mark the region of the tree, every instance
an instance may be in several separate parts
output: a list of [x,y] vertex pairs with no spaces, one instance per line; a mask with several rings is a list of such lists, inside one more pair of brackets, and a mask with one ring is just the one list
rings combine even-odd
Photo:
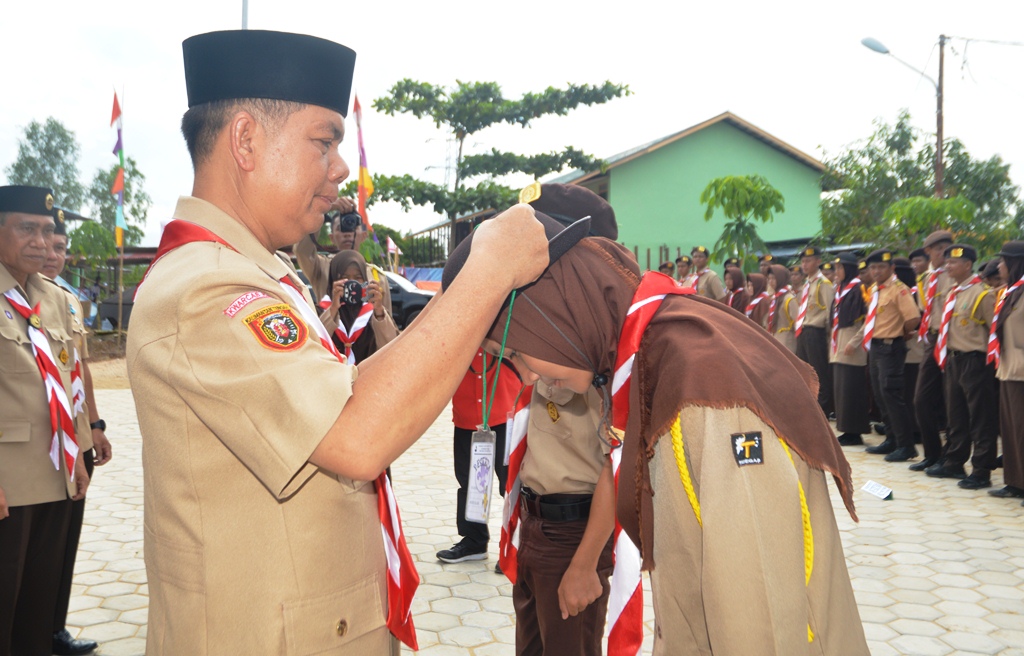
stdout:
[[18,153],[16,159],[5,171],[9,184],[40,186],[53,189],[58,206],[74,211],[79,211],[85,198],[85,190],[79,179],[78,161],[80,157],[80,148],[73,132],[53,117],[48,117],[43,125],[34,120],[25,128],[24,135],[18,143]]
[[[464,152],[466,137],[500,123],[529,127],[532,121],[548,114],[564,115],[582,105],[601,104],[630,93],[627,86],[606,82],[602,85],[569,85],[564,89],[549,88],[539,93],[526,93],[519,99],[505,99],[497,82],[456,82],[456,87],[448,89],[427,83],[405,79],[392,86],[388,95],[375,100],[373,105],[376,110],[391,116],[402,113],[432,120],[436,126],[450,132],[457,143],[454,183],[451,188],[417,179],[408,175],[394,177],[383,175],[373,177],[375,191],[371,201],[394,200],[407,210],[413,205],[431,206],[435,211],[448,217],[455,235],[455,221],[459,216],[489,209],[501,208],[516,202],[517,191],[493,181],[495,177],[518,172],[526,173],[536,178],[565,168],[592,169],[602,166],[600,161],[572,147],[556,152],[527,156],[493,150],[488,153],[470,155]],[[490,178],[470,187],[465,184],[466,180],[481,176]],[[344,192],[352,194],[356,184],[353,180]],[[450,248],[456,245],[452,238]]]
[[[124,214],[127,227],[124,234],[124,242],[126,246],[134,246],[140,243],[144,234],[141,226],[145,224],[152,199],[144,189],[145,176],[138,168],[137,164],[133,158],[129,157],[125,159],[124,190]],[[115,196],[110,193],[120,164],[116,164],[107,169],[97,169],[88,192],[89,203],[96,218],[111,235],[112,241],[115,226],[117,202]]]
[[117,255],[114,236],[112,232],[96,221],[83,221],[69,232],[69,253],[77,263],[82,263],[94,270],[103,265],[110,258]]
[[722,234],[715,244],[712,258],[716,263],[728,257],[740,257],[745,272],[748,264],[756,264],[756,251],[767,252],[767,247],[757,232],[755,220],[764,223],[773,221],[774,212],[784,212],[784,197],[761,175],[727,176],[712,180],[700,195],[700,202],[707,205],[704,219],[711,222],[716,208],[721,208],[727,219]]
[[999,226],[990,225],[983,231],[979,231],[978,208],[967,198],[960,196],[941,199],[930,196],[908,198],[893,203],[884,214],[886,230],[877,243],[885,244],[891,248],[907,252],[919,246],[922,236],[940,228],[949,230],[953,233],[955,241],[972,245],[983,255],[997,253],[1004,242],[1013,238],[1013,222],[1005,222]]
[[[894,213],[895,219],[886,217],[886,211],[900,200],[930,197],[934,188],[934,139],[911,126],[909,113],[903,110],[893,126],[876,119],[872,135],[836,156],[825,158],[826,170],[822,178],[822,188],[831,193],[822,202],[822,232],[824,237],[840,244],[862,242],[890,246],[896,243],[919,243],[923,233],[912,234],[903,226],[894,224],[902,215]],[[972,230],[981,244],[998,239],[1020,220],[1024,220],[1024,210],[1018,198],[1019,190],[1009,178],[1009,167],[998,155],[984,161],[973,159],[962,142],[951,138],[944,146],[945,174],[945,192],[950,198],[958,197],[974,205]],[[914,208],[916,218],[922,218],[938,208],[962,210],[961,203],[932,205],[919,200],[900,209]],[[959,215],[952,214],[931,226],[953,229]],[[925,137],[923,146],[917,145]]]

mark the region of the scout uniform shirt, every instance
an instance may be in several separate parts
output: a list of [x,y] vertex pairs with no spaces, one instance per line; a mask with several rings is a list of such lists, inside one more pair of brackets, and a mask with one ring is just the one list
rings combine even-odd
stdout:
[[[886,339],[903,338],[905,322],[921,315],[909,289],[893,275],[887,282],[881,285],[874,327],[872,335],[874,339]],[[939,312],[941,316],[941,301],[937,298],[935,303],[939,308]],[[877,285],[872,287],[872,294]]]
[[684,285],[694,287],[697,293],[708,298],[715,300],[721,300],[725,297],[727,293],[720,277],[711,268],[706,268],[701,271],[692,273],[688,276]]
[[137,408],[143,446],[145,557],[150,595],[147,654],[189,655],[386,654],[394,644],[386,625],[386,561],[374,486],[322,471],[307,461],[351,395],[356,369],[339,362],[306,323],[279,282],[283,277],[304,288],[291,266],[264,248],[248,229],[215,206],[195,197],[180,198],[174,216],[206,228],[232,246],[198,241],[175,248],[154,263],[137,294],[127,346],[127,366]]
[[593,494],[610,449],[597,435],[601,416],[601,398],[595,389],[590,389],[586,395],[577,394],[566,388],[551,387],[539,380],[535,385],[530,407],[527,448],[520,470],[521,482],[539,495],[556,494]]
[[[835,294],[835,289],[832,283],[819,272],[816,276],[806,281],[804,286],[809,288],[808,301],[803,327],[809,327],[824,328],[830,326],[830,317],[829,310]],[[796,297],[799,302],[802,298],[800,293]]]
[[[54,281],[49,281],[65,295],[69,312],[71,316],[71,321],[73,340],[83,367],[85,361],[89,358],[87,341],[88,331],[84,321],[85,316],[81,302],[74,294]],[[90,425],[88,408],[83,404],[83,409],[75,418],[76,440],[81,451],[84,452],[93,449],[92,430]]]
[[1003,322],[999,364],[996,374],[997,379],[1003,381],[1024,381],[1024,295],[1019,295],[1012,307],[1007,301],[1003,306],[1000,314],[1006,318]]
[[[957,286],[950,275],[944,270],[937,274],[937,285],[927,329],[936,333],[940,330],[943,311],[943,303],[951,289]],[[919,287],[920,292],[917,296],[917,303],[922,314],[926,310],[928,284],[936,274],[934,270],[930,269],[924,275]]]
[[74,367],[72,325],[64,294],[38,273],[29,275],[23,289],[4,265],[0,264],[0,483],[10,507],[33,505],[64,500],[76,493],[76,486],[71,482],[64,457],[59,457],[59,470],[49,457],[53,433],[47,391],[34,355],[28,332],[28,321],[18,314],[3,293],[16,287],[31,307],[40,306],[41,327],[48,340],[55,365],[60,373],[62,386],[72,407],[71,374]]
[[[960,352],[979,351],[983,353],[987,351],[989,332],[996,300],[996,294],[982,283],[976,283],[967,289],[957,294],[950,322],[947,345],[949,349]],[[958,285],[954,282],[954,288]]]
[[[331,292],[328,285],[331,257],[319,253],[316,244],[307,236],[293,246],[293,252],[299,264],[300,268],[310,281],[317,303]],[[378,324],[384,323],[392,313],[392,306],[390,288],[387,278],[383,270],[368,262],[365,273],[366,282],[378,281],[381,288],[383,306],[388,317],[382,321],[372,316],[370,320],[376,333]]]

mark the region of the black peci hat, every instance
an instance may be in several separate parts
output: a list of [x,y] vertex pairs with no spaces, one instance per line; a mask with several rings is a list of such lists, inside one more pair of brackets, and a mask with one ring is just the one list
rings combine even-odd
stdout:
[[891,250],[883,248],[884,249],[878,249],[870,253],[865,260],[866,264],[871,265],[869,264],[879,263],[892,264],[893,255]]
[[687,255],[682,255],[677,257],[675,261],[677,265],[681,263],[688,265],[692,265],[692,258]]
[[923,248],[919,248],[910,252],[907,259],[912,260],[916,258],[926,258],[928,257]]
[[800,257],[821,257],[822,251],[818,247],[814,246],[809,246],[800,251]]
[[709,250],[704,246],[696,246],[691,249],[691,255],[699,253],[705,255],[709,255]]
[[945,249],[944,254],[946,258],[960,258],[970,260],[972,263],[977,261],[977,250],[971,246],[964,244],[953,244]]
[[536,211],[547,215],[565,226],[569,226],[578,220],[587,216],[591,218],[590,235],[616,240],[619,236],[614,210],[606,200],[589,189],[578,185],[556,184],[539,184],[535,183],[521,190],[519,200],[532,205]]
[[833,262],[835,264],[843,264],[858,267],[859,261],[855,254],[847,252],[842,252],[837,255]]
[[52,189],[47,188],[19,185],[12,185],[8,186],[0,186],[0,212],[5,212],[53,216],[54,200]]
[[253,98],[282,100],[321,106],[347,116],[356,52],[335,42],[307,35],[261,30],[232,30],[206,33],[190,37],[182,43],[186,84],[189,107],[221,100]]

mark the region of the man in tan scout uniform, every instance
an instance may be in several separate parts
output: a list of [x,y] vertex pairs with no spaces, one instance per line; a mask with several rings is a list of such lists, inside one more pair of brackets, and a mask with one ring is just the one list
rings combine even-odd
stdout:
[[[326,296],[334,298],[333,290],[328,289],[328,282],[331,257],[318,252],[318,248],[314,233],[303,238],[293,246],[293,252],[303,273],[307,276],[313,288],[315,299],[318,303]],[[365,227],[361,222],[355,226],[342,224],[342,216],[351,215],[357,210],[352,199],[340,197],[332,204],[332,211],[338,211],[333,216],[330,226],[330,236],[332,242],[339,252],[345,250],[358,250],[367,235]],[[382,305],[388,316],[392,314],[390,288],[383,270],[368,262],[365,273],[367,284],[378,287],[383,299]],[[377,333],[377,326],[390,320],[386,317],[379,317],[375,315],[371,320]]]
[[[945,298],[941,299],[942,317],[937,351],[934,355],[943,371],[947,417],[947,446],[943,462],[927,469],[928,476],[963,479],[957,484],[964,489],[983,489],[991,486],[990,473],[996,467],[999,427],[998,392],[994,369],[986,364],[986,355],[996,296],[972,271],[978,255],[972,246],[953,244],[945,250],[945,268],[955,284]],[[969,477],[965,475],[964,465],[970,457],[974,469]]]
[[916,338],[925,345],[924,359],[920,365],[914,396],[915,413],[925,455],[921,461],[910,466],[910,470],[921,471],[941,463],[944,451],[940,435],[941,419],[944,414],[944,394],[943,373],[934,357],[934,349],[941,324],[942,304],[954,284],[945,269],[945,251],[953,242],[952,234],[945,230],[938,230],[927,236],[922,247],[930,260],[930,269],[924,276],[918,296],[918,304],[923,316]]
[[869,374],[875,398],[882,408],[886,423],[886,438],[883,443],[866,449],[867,453],[884,454],[887,462],[902,462],[916,457],[917,453],[913,440],[913,419],[904,398],[904,373],[907,350],[905,337],[918,327],[920,316],[909,289],[895,276],[892,253],[889,249],[880,249],[871,253],[866,259],[870,274],[875,283],[871,289],[872,297],[865,320],[864,345],[869,351]]
[[[88,332],[84,321],[86,315],[78,298],[72,292],[56,283],[66,264],[68,241],[64,211],[54,207],[55,229],[51,248],[42,272],[65,295],[71,315],[75,346],[79,356],[85,396],[85,405],[75,418],[76,434],[87,473],[92,478],[94,465],[101,466],[111,459],[111,446],[105,435],[106,425],[98,413],[88,362]],[[73,501],[62,574],[54,619],[53,653],[57,656],[73,656],[90,653],[99,646],[95,641],[74,639],[66,628],[66,617],[69,608],[75,561],[84,517],[85,499]]]
[[[183,43],[189,106],[181,124],[195,169],[193,196],[181,198],[135,304],[126,357],[142,433],[145,492],[145,555],[150,596],[147,655],[382,654],[398,652],[394,631],[410,642],[407,607],[416,576],[389,516],[393,498],[380,472],[421,435],[450,399],[509,290],[532,281],[548,263],[545,235],[529,207],[520,205],[478,228],[468,262],[475,274],[436,298],[410,330],[356,368],[342,363],[325,338],[311,301],[295,271],[274,251],[318,229],[350,170],[337,152],[344,133],[355,53],[343,46],[310,36],[260,31],[227,31],[194,36]],[[389,573],[391,565],[400,566],[399,582]]]
[[[54,226],[52,211],[54,200],[49,188],[10,186],[0,188],[0,423],[0,654],[50,655],[55,610],[71,510],[68,498],[81,499],[88,485],[88,477],[74,441],[72,375],[75,366],[71,316],[63,293],[39,274],[51,245]],[[47,379],[56,387],[50,395]]]
[[808,246],[801,252],[800,267],[807,278],[798,298],[798,309],[795,329],[796,341],[796,356],[813,367],[819,380],[818,403],[827,417],[834,412],[832,372],[829,363],[829,346],[830,308],[835,295],[834,285],[821,271],[821,250],[815,246]]
[[713,300],[723,300],[727,294],[721,279],[715,272],[708,267],[709,250],[704,246],[697,246],[692,249],[691,254],[693,260],[694,270],[684,284],[695,289],[697,293]]

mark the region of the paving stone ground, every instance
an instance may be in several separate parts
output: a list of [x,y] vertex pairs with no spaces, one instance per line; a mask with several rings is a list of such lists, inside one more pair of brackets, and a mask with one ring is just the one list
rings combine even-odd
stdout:
[[[859,491],[855,494],[861,523],[855,524],[845,512],[833,486],[833,501],[867,638],[874,656],[906,655],[929,656],[992,654],[1024,656],[1024,510],[1018,500],[1004,500],[957,488],[953,481],[932,479],[864,453],[861,447],[847,447],[846,453],[853,466],[855,489],[872,479],[894,489],[894,499],[886,502]],[[455,542],[455,483],[452,471],[450,411],[444,412],[420,441],[392,466],[406,532],[423,581],[413,607],[423,656],[494,656],[514,654],[514,619],[509,582],[494,572],[500,511],[495,503],[490,560],[449,565],[437,562],[433,553]],[[144,653],[148,599],[142,545],[142,479],[139,431],[130,389],[101,389],[96,392],[115,450],[114,461],[96,471],[89,494],[68,623],[72,635],[98,640],[102,656],[136,656]],[[645,653],[650,653],[653,612],[647,595]],[[996,471],[993,484],[1002,486],[1001,470]]]

